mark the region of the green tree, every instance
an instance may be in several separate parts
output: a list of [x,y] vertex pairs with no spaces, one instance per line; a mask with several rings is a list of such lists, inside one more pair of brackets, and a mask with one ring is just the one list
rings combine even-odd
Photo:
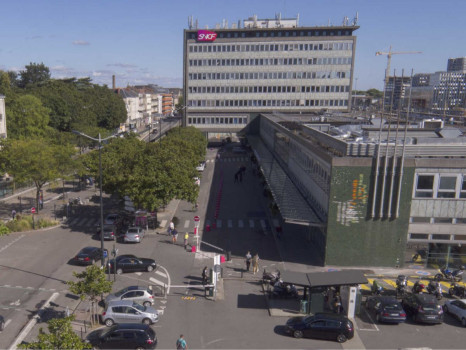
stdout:
[[36,84],[45,82],[49,80],[51,76],[49,68],[42,63],[38,64],[39,63],[31,63],[25,66],[25,70],[20,71],[20,77],[18,85],[23,88],[30,84]]
[[13,139],[37,137],[46,137],[50,129],[48,128],[50,110],[42,105],[41,100],[34,96],[30,95],[19,95],[8,103],[6,107],[7,119],[8,136]]
[[39,331],[38,340],[36,341],[25,344],[18,344],[17,347],[23,349],[76,349],[74,350],[89,349],[93,347],[84,341],[76,334],[72,328],[71,321],[74,320],[74,316],[69,316],[64,318],[55,318],[47,322],[48,326],[48,334],[41,327]]
[[374,97],[375,98],[382,98],[383,96],[383,92],[374,88],[370,89],[365,92],[370,96]]
[[44,139],[26,139],[24,140],[7,140],[4,144],[3,150],[0,154],[0,163],[3,169],[15,178],[15,182],[21,183],[31,181],[35,184],[36,190],[36,205],[39,209],[39,194],[44,184],[57,178],[60,174],[60,168],[66,166],[62,164],[58,162],[72,162],[71,156],[68,160],[66,157],[56,156],[63,153],[70,154],[70,145],[55,145]]
[[71,292],[78,295],[83,300],[89,300],[91,303],[91,320],[98,322],[97,315],[95,312],[95,307],[99,297],[106,293],[111,292],[113,283],[112,281],[107,281],[105,271],[96,265],[92,265],[87,267],[84,271],[79,273],[73,271],[73,275],[79,280],[77,282],[69,281],[67,283]]
[[10,77],[8,73],[0,70],[0,94],[5,96],[9,96],[11,92],[11,84]]

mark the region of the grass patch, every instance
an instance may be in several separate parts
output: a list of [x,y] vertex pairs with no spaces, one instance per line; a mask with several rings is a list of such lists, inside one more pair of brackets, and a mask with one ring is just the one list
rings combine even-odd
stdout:
[[[33,230],[33,222],[32,215],[17,215],[15,220],[12,220],[6,223],[6,228],[11,232],[17,232],[28,231]],[[34,228],[36,229],[40,229],[48,227],[57,225],[59,223],[58,221],[45,218],[35,219]]]

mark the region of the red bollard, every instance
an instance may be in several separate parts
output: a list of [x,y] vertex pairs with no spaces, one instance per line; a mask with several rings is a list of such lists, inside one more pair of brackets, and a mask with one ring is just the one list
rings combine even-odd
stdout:
[[197,235],[198,229],[196,226],[194,229],[194,235]]
[[196,252],[196,246],[192,246],[191,248],[191,252],[194,253]]
[[206,225],[206,232],[209,232],[210,230],[210,225]]
[[220,263],[225,263],[225,260],[226,262],[225,256],[221,255],[220,258]]

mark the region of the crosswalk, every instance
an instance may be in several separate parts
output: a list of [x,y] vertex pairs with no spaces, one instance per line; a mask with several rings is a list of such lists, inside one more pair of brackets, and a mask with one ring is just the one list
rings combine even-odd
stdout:
[[[396,290],[396,283],[395,279],[383,278],[367,278],[369,284],[364,284],[360,285],[360,290],[371,291],[371,287],[375,279],[378,285],[383,287],[385,291],[386,290]],[[412,278],[407,280],[407,284],[409,291],[413,287],[415,282],[418,281],[426,286],[429,284],[429,279],[421,279],[414,277],[410,277]],[[452,283],[444,281],[438,282],[442,285],[443,293],[447,293]],[[459,282],[460,285],[466,287],[466,282]]]
[[[281,225],[278,219],[273,219],[271,223],[268,219],[253,218],[255,219],[217,219],[201,221],[200,226],[203,227],[209,226],[213,229],[214,223],[217,229],[223,228],[224,229],[251,229],[260,228],[265,231],[269,230],[273,227],[277,227]],[[68,226],[73,227],[85,227],[89,228],[93,227],[97,228],[100,223],[100,219],[96,217],[95,218],[89,217],[79,217],[75,218],[70,218],[67,223]],[[193,219],[181,221],[177,226],[177,230],[192,230],[195,228]],[[164,219],[159,223],[159,229],[167,229],[169,222]]]

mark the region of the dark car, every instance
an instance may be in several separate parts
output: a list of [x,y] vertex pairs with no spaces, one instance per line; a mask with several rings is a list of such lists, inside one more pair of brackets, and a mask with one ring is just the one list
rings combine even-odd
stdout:
[[105,349],[154,349],[157,344],[157,338],[154,330],[147,325],[143,324],[116,324],[110,327],[98,329],[90,333],[87,337],[86,341],[90,343],[94,348]]
[[444,315],[442,307],[438,303],[437,299],[434,295],[428,294],[409,294],[402,299],[402,307],[408,314],[412,316],[413,320],[417,322],[432,323],[442,323]]
[[[118,233],[117,226],[115,225],[104,225],[103,228],[104,236],[104,240],[116,240]],[[101,231],[100,224],[97,228],[97,233],[99,236],[100,239],[100,235]]]
[[4,330],[5,326],[5,322],[3,316],[0,315],[0,332]]
[[315,313],[317,314],[305,317],[294,317],[288,320],[286,324],[285,331],[286,333],[290,334],[296,338],[301,338],[303,337],[320,339],[333,340],[342,343],[349,339],[353,338],[354,334],[354,327],[352,322],[344,315],[325,313]]
[[[102,255],[102,251],[101,248],[93,247],[89,247],[82,248],[81,250],[73,259],[76,264],[87,265],[91,265],[95,263],[96,261],[101,260]],[[107,257],[108,252],[107,249],[104,249],[104,258]]]
[[[133,255],[121,255],[116,257],[116,273],[120,274],[124,272],[137,272],[146,271],[151,272],[156,268],[156,264],[155,260],[147,258],[140,258]],[[108,269],[110,273],[113,273],[115,268],[115,259],[112,259],[109,263]]]
[[365,305],[367,310],[375,315],[377,322],[396,323],[404,322],[406,319],[406,313],[403,309],[399,301],[395,297],[389,296],[375,296],[367,298]]

